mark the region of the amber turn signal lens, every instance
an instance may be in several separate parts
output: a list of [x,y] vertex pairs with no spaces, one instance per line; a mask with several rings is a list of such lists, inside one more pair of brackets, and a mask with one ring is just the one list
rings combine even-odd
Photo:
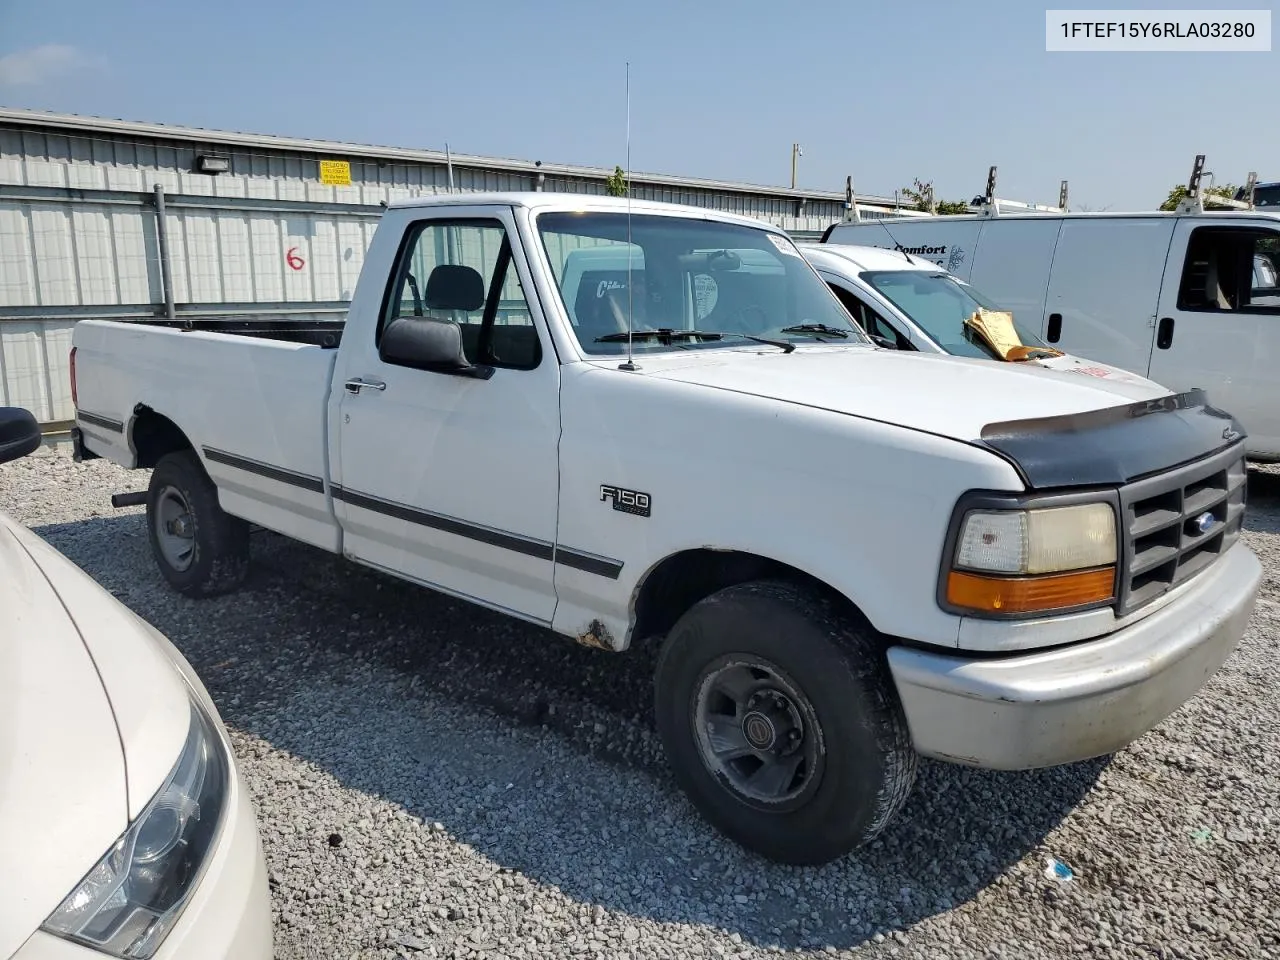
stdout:
[[947,599],[953,606],[991,613],[1021,613],[1050,611],[1106,601],[1113,598],[1115,571],[1113,566],[1074,573],[1024,577],[999,577],[952,571],[948,576]]

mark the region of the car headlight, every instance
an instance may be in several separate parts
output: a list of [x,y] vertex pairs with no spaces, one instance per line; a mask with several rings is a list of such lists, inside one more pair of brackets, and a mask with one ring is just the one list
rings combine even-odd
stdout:
[[178,919],[201,875],[202,867],[216,837],[228,789],[229,762],[213,722],[193,698],[189,733],[177,762],[164,784],[126,831],[42,925],[43,930],[117,957],[143,960],[152,956]]
[[945,563],[941,597],[945,606],[957,612],[990,616],[1018,616],[1078,609],[1108,603],[1115,598],[1118,553],[1116,512],[1112,503],[1095,501],[1056,506],[1009,506],[999,503],[973,503],[958,510]]

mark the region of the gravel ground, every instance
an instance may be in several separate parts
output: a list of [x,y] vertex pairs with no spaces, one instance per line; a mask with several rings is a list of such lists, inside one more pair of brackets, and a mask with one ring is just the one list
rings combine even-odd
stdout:
[[[268,533],[256,534],[254,579],[242,592],[218,600],[188,601],[166,589],[150,557],[141,510],[112,511],[110,493],[143,488],[147,477],[100,461],[77,465],[64,455],[40,455],[0,467],[0,508],[31,526],[177,643],[202,675],[232,732],[241,770],[257,805],[273,893],[278,958],[305,957],[756,957],[773,954],[926,957],[1237,957],[1280,956],[1280,712],[1275,691],[1280,603],[1280,473],[1254,474],[1246,539],[1268,567],[1264,593],[1241,647],[1199,697],[1143,739],[1115,757],[1046,771],[1000,775],[927,762],[905,813],[870,849],[818,870],[774,866],[725,841],[694,814],[665,769],[648,708],[652,653],[612,655],[575,646],[541,630],[382,577]],[[1047,856],[1069,863],[1076,876],[1067,883],[1044,876]]]

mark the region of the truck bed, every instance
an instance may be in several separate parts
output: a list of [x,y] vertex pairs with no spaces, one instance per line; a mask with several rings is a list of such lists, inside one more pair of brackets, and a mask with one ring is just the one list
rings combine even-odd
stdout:
[[186,438],[219,488],[220,502],[229,512],[273,530],[333,551],[340,540],[328,493],[327,404],[343,322],[322,320],[185,317],[179,319],[85,320],[76,327],[77,421],[86,449],[129,468],[154,465],[149,441],[178,431]]
[[170,320],[148,316],[131,317],[116,321],[141,326],[190,331],[198,331],[313,345],[332,350],[339,347],[346,319],[332,320],[193,315]]

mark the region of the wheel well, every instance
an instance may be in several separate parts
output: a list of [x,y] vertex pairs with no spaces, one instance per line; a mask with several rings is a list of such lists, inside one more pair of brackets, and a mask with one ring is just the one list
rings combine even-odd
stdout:
[[701,600],[722,589],[741,583],[762,579],[779,579],[801,584],[825,595],[852,614],[865,619],[849,599],[826,583],[792,566],[750,553],[704,549],[694,549],[671,555],[652,569],[641,584],[635,602],[635,624],[631,634],[633,642],[640,642],[647,638],[664,635],[688,609]]
[[146,407],[141,407],[135,414],[131,429],[130,437],[139,468],[153,468],[163,456],[170,453],[192,448],[192,444],[179,427],[166,417]]

